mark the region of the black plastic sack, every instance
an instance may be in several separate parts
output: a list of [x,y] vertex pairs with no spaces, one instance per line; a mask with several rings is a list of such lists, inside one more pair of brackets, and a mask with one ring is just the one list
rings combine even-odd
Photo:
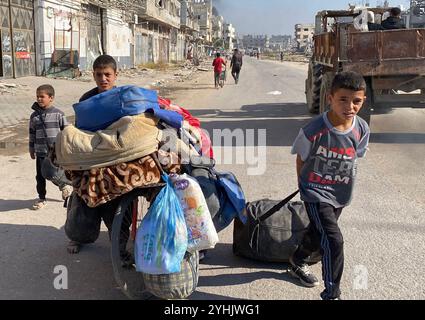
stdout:
[[[246,212],[248,220],[244,225],[239,219],[235,219],[233,237],[233,253],[236,255],[256,260],[271,262],[289,262],[289,259],[301,243],[308,229],[310,221],[303,203],[299,201],[289,201],[274,213],[262,221],[262,217],[266,215],[282,201],[275,200],[265,199],[248,203]],[[310,258],[310,262],[314,263],[320,260],[320,256],[316,253]]]

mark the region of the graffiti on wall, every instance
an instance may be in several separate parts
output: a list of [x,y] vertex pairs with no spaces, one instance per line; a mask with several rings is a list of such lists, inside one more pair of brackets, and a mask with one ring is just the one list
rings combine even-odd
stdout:
[[14,44],[15,48],[15,57],[18,59],[30,59],[31,57],[29,47],[27,43],[26,42],[26,38],[23,32],[19,31],[15,31],[13,37]]
[[[29,59],[30,57],[29,46],[27,45],[24,33],[20,31],[15,31],[13,36],[13,40],[15,55],[17,59]],[[2,40],[2,44],[3,52],[11,52],[12,50],[10,39],[10,35],[5,35]]]

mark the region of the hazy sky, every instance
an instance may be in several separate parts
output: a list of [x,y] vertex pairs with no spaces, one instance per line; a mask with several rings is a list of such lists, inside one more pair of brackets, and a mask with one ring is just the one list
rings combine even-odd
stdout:
[[[235,25],[238,35],[249,34],[289,34],[293,35],[294,31],[294,25],[298,23],[314,23],[315,12],[328,9],[329,10],[348,9],[348,3],[356,4],[360,4],[368,2],[373,6],[377,4],[382,4],[385,0],[369,0],[371,1],[349,0],[213,0],[213,4],[218,10],[220,15],[224,16],[225,20]],[[409,0],[389,0],[390,6],[394,6],[403,5],[406,9],[410,2]]]

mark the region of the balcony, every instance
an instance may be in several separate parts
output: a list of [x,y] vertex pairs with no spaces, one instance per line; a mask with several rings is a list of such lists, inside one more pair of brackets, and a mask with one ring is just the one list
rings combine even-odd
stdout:
[[182,20],[181,24],[181,28],[184,29],[186,29],[190,31],[194,31],[199,32],[200,30],[199,24],[195,20],[188,18],[184,21]]
[[180,27],[180,17],[177,13],[180,8],[180,2],[177,0],[161,0],[162,6],[159,5],[160,2],[157,0],[142,0],[143,8],[138,11],[139,18],[143,20],[165,25],[179,29]]

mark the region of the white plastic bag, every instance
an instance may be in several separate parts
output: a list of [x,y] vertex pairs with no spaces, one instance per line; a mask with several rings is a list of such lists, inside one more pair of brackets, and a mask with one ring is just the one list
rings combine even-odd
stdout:
[[192,252],[196,250],[201,250],[214,248],[219,239],[210,214],[206,201],[201,188],[195,179],[186,174],[180,175],[172,174],[170,177],[183,210],[187,227],[188,237],[188,251]]

